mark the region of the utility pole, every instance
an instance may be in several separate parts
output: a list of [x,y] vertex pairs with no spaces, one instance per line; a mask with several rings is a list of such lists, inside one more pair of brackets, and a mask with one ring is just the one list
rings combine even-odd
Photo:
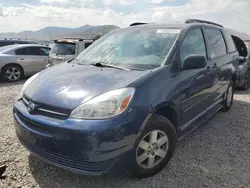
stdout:
[[50,40],[52,43],[52,37],[50,32],[49,36],[50,34]]
[[25,40],[27,40],[26,31],[24,32],[25,36]]

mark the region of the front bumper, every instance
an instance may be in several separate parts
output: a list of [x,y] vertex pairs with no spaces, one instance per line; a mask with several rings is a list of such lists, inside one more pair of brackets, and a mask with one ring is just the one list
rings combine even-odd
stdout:
[[116,119],[92,121],[94,120],[57,120],[47,117],[29,114],[25,106],[21,100],[15,103],[13,111],[17,136],[22,145],[26,147],[29,151],[43,160],[51,164],[77,173],[93,175],[98,175],[113,171],[120,171],[129,166],[131,160],[134,143],[136,139],[136,135],[124,128],[134,127],[133,117],[130,122],[128,119],[133,114],[126,114],[126,121],[122,121],[123,117]]

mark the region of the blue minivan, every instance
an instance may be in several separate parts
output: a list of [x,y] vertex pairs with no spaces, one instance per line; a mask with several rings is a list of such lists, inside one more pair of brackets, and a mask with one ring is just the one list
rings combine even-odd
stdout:
[[15,127],[18,139],[30,152],[45,161],[56,166],[78,173],[94,175],[98,175],[109,172],[116,172],[128,170],[138,177],[145,177],[153,175],[160,171],[170,160],[175,150],[176,142],[206,121],[219,110],[226,112],[232,107],[235,83],[237,79],[236,68],[239,61],[239,56],[232,38],[222,26],[211,22],[198,20],[188,20],[185,24],[173,25],[151,23],[147,24],[140,24],[114,31],[104,36],[84,51],[72,61],[63,63],[43,71],[28,79],[24,85],[14,104],[13,113],[15,121]]

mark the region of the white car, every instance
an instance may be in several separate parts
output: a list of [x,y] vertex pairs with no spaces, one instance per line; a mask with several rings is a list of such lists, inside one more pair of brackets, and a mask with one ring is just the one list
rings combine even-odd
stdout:
[[37,73],[46,68],[46,66],[48,62],[48,58],[51,48],[50,48],[46,46],[34,44],[21,44],[17,45],[12,45],[1,47],[0,48],[0,73],[4,81],[12,82],[17,81],[21,79],[25,76],[30,76]]

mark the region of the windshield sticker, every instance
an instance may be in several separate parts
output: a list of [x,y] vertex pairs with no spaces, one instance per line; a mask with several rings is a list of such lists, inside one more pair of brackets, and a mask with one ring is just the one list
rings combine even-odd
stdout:
[[158,29],[156,33],[174,33],[175,34],[180,32],[180,30],[176,29],[159,29],[159,31]]

